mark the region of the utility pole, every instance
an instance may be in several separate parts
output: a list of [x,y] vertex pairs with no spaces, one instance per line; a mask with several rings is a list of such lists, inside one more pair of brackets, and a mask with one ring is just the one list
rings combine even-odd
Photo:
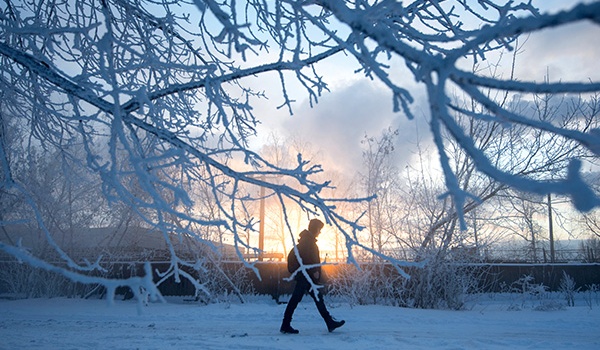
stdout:
[[548,207],[549,229],[550,251],[550,262],[553,263],[555,262],[555,250],[554,246],[553,225],[552,210],[551,199],[551,195],[550,192],[547,196],[548,203]]
[[264,242],[265,226],[265,188],[261,186],[260,191],[260,211],[259,216],[260,214],[259,229],[259,239],[258,246],[259,250],[258,261],[263,261]]
[[477,226],[476,209],[473,209],[473,223],[475,247],[477,258],[479,258],[479,250],[478,233]]
[[[264,251],[265,229],[265,187],[260,186],[260,195],[259,224],[259,238],[258,247],[259,251],[258,256],[258,261],[263,261],[264,257]],[[266,176],[264,175],[260,175],[260,180],[264,183],[266,180]],[[280,176],[274,175],[268,178],[277,178]]]

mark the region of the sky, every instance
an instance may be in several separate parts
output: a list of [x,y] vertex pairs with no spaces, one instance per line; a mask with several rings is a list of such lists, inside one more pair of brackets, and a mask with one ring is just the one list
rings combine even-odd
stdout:
[[[347,172],[353,172],[361,168],[362,152],[360,141],[367,135],[379,137],[382,131],[390,127],[399,129],[395,155],[397,164],[401,168],[410,163],[415,153],[417,143],[427,148],[431,141],[427,119],[428,114],[427,99],[422,87],[416,84],[408,73],[403,85],[412,92],[415,101],[411,107],[416,118],[410,121],[403,113],[393,113],[391,94],[381,83],[352,72],[359,67],[349,57],[339,56],[320,65],[320,71],[325,77],[331,91],[323,94],[316,105],[311,107],[305,99],[306,94],[298,92],[293,96],[296,100],[293,116],[289,116],[286,109],[273,108],[284,100],[278,95],[271,95],[270,99],[255,106],[262,118],[256,145],[260,145],[270,133],[288,137],[299,137],[314,144],[318,148],[323,150],[324,157],[323,162],[324,166]],[[600,26],[582,23],[549,30],[545,30],[521,39],[522,46],[516,62],[516,77],[521,80],[540,81],[549,73],[550,80],[574,81],[600,80],[600,72],[597,61],[600,56]],[[555,12],[579,2],[560,0],[538,0],[533,2],[542,11]],[[392,61],[401,70],[404,64],[400,61]],[[503,67],[508,70],[511,63],[505,59]]]
[[[323,93],[316,104],[311,105],[306,99],[306,92],[292,88],[288,90],[294,100],[292,117],[286,108],[276,109],[283,102],[277,76],[270,77],[276,83],[270,83],[266,76],[259,78],[262,85],[269,93],[269,99],[253,106],[261,122],[253,147],[259,148],[273,133],[283,140],[293,138],[308,142],[318,151],[318,158],[312,161],[323,165],[323,169],[350,175],[348,181],[355,174],[364,173],[362,140],[367,136],[380,138],[383,131],[389,128],[398,129],[399,134],[396,140],[393,163],[398,169],[416,165],[418,148],[425,153],[425,159],[431,162],[425,166],[434,177],[441,177],[438,158],[429,129],[428,100],[423,86],[416,83],[412,75],[405,67],[404,62],[396,58],[391,61],[394,77],[401,77],[402,87],[410,91],[415,102],[410,107],[415,119],[409,120],[404,113],[394,113],[389,89],[377,80],[372,80],[354,72],[359,67],[352,57],[340,55],[320,63],[317,67],[319,73],[323,74],[330,90]],[[541,82],[548,76],[550,81],[579,82],[591,80],[600,81],[598,63],[600,56],[600,26],[585,22],[544,30],[520,38],[514,76],[519,80]],[[565,0],[534,0],[533,4],[543,13],[553,13],[570,8],[581,1]],[[502,78],[508,79],[512,59],[510,54],[505,54],[500,62]],[[567,240],[573,237],[559,225],[554,226],[555,239]],[[494,55],[489,55],[489,63],[495,63]],[[561,209],[569,213],[570,206]]]

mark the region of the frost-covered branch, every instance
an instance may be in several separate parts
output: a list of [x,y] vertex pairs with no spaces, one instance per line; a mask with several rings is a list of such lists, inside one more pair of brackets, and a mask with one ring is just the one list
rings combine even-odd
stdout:
[[[391,4],[386,2],[372,4],[360,1],[355,7],[341,0],[325,0],[320,2],[340,21],[352,29],[361,42],[368,38],[378,44],[371,46],[359,46],[359,50],[349,50],[358,60],[373,69],[374,60],[365,61],[365,57],[375,57],[378,50],[385,50],[403,59],[418,81],[427,86],[432,122],[432,131],[437,144],[448,188],[459,212],[470,194],[463,192],[455,181],[455,176],[446,159],[444,142],[440,134],[445,127],[476,163],[478,170],[506,185],[541,193],[558,193],[570,196],[579,210],[587,211],[600,205],[598,197],[582,179],[580,162],[574,158],[565,172],[564,180],[545,181],[508,173],[496,168],[483,151],[478,149],[456,123],[449,94],[453,82],[490,112],[489,120],[525,125],[534,130],[542,130],[577,142],[597,155],[600,139],[594,130],[587,132],[557,126],[508,111],[485,95],[480,89],[493,89],[510,92],[547,93],[566,93],[599,92],[600,86],[597,82],[581,83],[545,83],[506,81],[465,72],[460,68],[459,61],[467,57],[484,60],[487,54],[499,48],[513,49],[512,44],[518,35],[585,20],[599,21],[600,3],[575,5],[572,9],[551,15],[541,14],[529,3],[509,2],[503,5],[488,1],[475,4],[458,2],[462,8],[487,24],[479,28],[469,28],[457,17],[453,18],[454,4],[439,2],[414,2],[405,8],[398,4],[386,8],[385,15],[379,15],[379,7]],[[391,86],[386,77],[382,80],[386,85]],[[405,109],[405,113],[411,117],[411,112]],[[379,67],[384,67],[384,63],[378,62]],[[427,36],[433,32],[438,36]]]

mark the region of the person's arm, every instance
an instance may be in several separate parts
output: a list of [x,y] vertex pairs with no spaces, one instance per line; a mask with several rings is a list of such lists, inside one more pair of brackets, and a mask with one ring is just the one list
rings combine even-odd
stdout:
[[[320,265],[313,268],[312,271],[311,277],[312,277],[314,282],[316,283],[320,281],[321,275],[321,267]],[[312,265],[313,264],[320,264],[320,254],[318,246],[317,246],[315,242],[313,249]]]

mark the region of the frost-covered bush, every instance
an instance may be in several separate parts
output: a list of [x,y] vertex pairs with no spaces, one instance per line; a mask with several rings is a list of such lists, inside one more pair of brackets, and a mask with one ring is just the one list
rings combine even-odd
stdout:
[[378,263],[362,264],[359,269],[351,265],[340,267],[338,274],[330,278],[330,294],[343,298],[353,305],[378,304],[431,309],[446,308],[458,310],[464,308],[466,295],[480,291],[480,277],[487,271],[464,264],[443,260],[433,261],[420,268],[416,268],[410,271],[410,279],[403,276],[396,271],[391,264]]
[[539,304],[533,307],[537,310],[554,308],[554,306],[547,304],[547,300],[551,297],[547,287],[543,283],[537,284],[534,277],[530,275],[524,275],[516,281],[507,286],[507,290],[513,298],[511,305],[509,306],[509,310],[520,310],[526,307],[528,303],[534,301]]
[[584,299],[588,307],[591,309],[593,308],[593,305],[600,305],[600,285],[596,284],[591,284],[593,285],[589,285],[584,293]]
[[351,305],[366,305],[373,304],[403,306],[407,306],[407,301],[404,299],[406,279],[402,277],[395,271],[391,265],[380,263],[362,264],[359,269],[352,265],[341,265],[334,276],[329,276],[328,290],[330,295],[334,296],[346,301]]
[[547,293],[548,287],[542,284],[538,284],[534,283],[535,279],[532,275],[524,275],[510,285],[510,292],[515,293],[519,293],[525,295],[529,295],[540,298],[544,296]]
[[570,276],[563,270],[563,276],[560,282],[559,290],[563,295],[567,303],[567,306],[571,307],[575,305],[575,294],[577,291],[574,279]]
[[544,300],[537,305],[533,307],[534,312],[535,311],[550,311],[565,310],[565,306],[564,303],[562,303],[556,300]]
[[480,289],[479,281],[481,276],[487,272],[459,262],[442,259],[431,258],[424,268],[417,270],[411,275],[411,279],[407,283],[405,292],[410,301],[410,306],[429,309],[446,308],[458,310],[464,308],[465,296],[469,293],[477,293]]
[[52,297],[86,297],[95,290],[96,285],[86,285],[75,283],[64,277],[58,274],[33,267],[13,260],[4,262],[0,265],[0,294],[4,295],[11,298],[29,298]]
[[[247,274],[252,272],[242,264],[226,264],[217,261],[197,265],[195,269],[180,269],[179,282],[174,281],[175,277],[172,270],[162,271],[158,266],[153,266],[154,281],[159,289],[169,284],[167,295],[172,292],[180,293],[188,288],[178,283],[192,283],[193,296],[195,300],[208,304],[209,303],[227,301],[231,298],[237,298],[244,302],[244,296],[252,293],[253,289]],[[94,296],[102,298],[107,297],[107,289],[98,284],[83,284],[74,282],[61,275],[14,261],[9,261],[0,265],[0,294],[13,298],[66,297],[87,297]],[[125,280],[141,276],[145,273],[143,266],[137,261],[127,263],[111,263],[106,265],[106,272],[101,277]],[[137,297],[133,290],[124,285],[116,289],[114,293],[125,299],[129,299]],[[144,302],[148,301],[147,290],[140,288],[138,297],[142,298]]]
[[230,264],[226,266],[221,263],[215,263],[206,266],[199,274],[199,280],[203,282],[205,287],[209,294],[205,295],[205,301],[210,302],[216,302],[229,301],[232,297],[244,302],[244,295],[252,294],[254,291],[249,276],[252,272],[242,264]]

